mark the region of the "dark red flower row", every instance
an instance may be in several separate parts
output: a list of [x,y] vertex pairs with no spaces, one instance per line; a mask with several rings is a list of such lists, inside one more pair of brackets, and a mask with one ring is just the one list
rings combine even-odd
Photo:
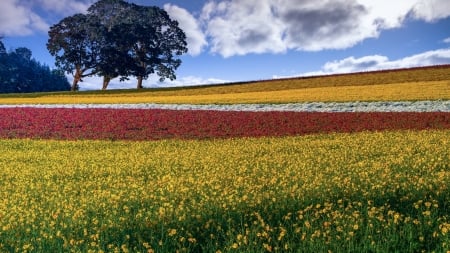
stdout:
[[191,139],[274,136],[289,136],[319,133],[342,132],[375,131],[409,129],[417,130],[432,129],[450,129],[450,113],[442,112],[415,113],[411,112],[365,112],[351,113],[344,112],[336,113],[302,112],[247,112],[225,111],[178,110],[108,109],[55,109],[33,108],[1,108],[0,113],[0,138],[78,139],[102,139],[153,140],[170,138]]

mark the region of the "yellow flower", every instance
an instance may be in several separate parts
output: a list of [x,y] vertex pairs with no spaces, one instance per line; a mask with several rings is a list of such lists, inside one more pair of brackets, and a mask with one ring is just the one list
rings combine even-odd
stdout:
[[127,246],[128,245],[123,244],[122,246],[121,244],[121,248],[122,252],[127,253],[129,252],[129,250]]
[[281,231],[278,237],[278,241],[281,241],[286,234],[287,230],[283,228],[280,228]]
[[441,225],[440,224],[440,229],[442,234],[445,235],[449,232],[450,224],[445,223]]
[[22,247],[24,251],[30,250],[34,249],[33,248],[32,244],[24,244],[26,245],[22,245],[24,246]]
[[270,244],[264,243],[263,242],[263,247],[264,247],[266,251],[271,252],[272,252],[272,246],[268,245]]
[[309,227],[310,229],[311,225],[309,221],[305,221],[304,224],[308,229]]
[[177,230],[175,229],[170,229],[168,234],[169,236],[173,236],[177,234]]

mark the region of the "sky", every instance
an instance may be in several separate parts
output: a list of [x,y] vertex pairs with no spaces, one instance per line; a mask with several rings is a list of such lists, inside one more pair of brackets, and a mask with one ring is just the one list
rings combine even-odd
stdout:
[[[177,20],[187,36],[189,52],[181,57],[182,64],[176,71],[177,79],[173,81],[158,82],[158,76],[152,76],[143,83],[145,87],[183,86],[268,79],[299,76],[305,76],[434,65],[441,64],[450,64],[450,5],[447,0],[266,0],[129,0],[134,4],[158,6],[166,10],[172,19]],[[95,0],[2,0],[0,8],[0,35],[4,36],[3,42],[8,50],[20,47],[26,47],[32,50],[34,59],[53,67],[54,59],[46,50],[47,33],[50,26],[57,23],[65,17],[78,13],[84,13]],[[84,90],[101,89],[101,80],[97,77],[85,78],[79,87]],[[112,81],[109,88],[135,88],[137,82],[133,78],[126,82]]]

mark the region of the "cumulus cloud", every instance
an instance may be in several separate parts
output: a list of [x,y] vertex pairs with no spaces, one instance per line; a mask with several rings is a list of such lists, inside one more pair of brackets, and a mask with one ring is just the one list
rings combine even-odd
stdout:
[[426,52],[403,58],[399,60],[391,61],[385,63],[380,67],[385,68],[398,68],[415,67],[420,66],[433,65],[450,64],[450,48],[445,49],[440,49]]
[[427,21],[430,22],[434,21],[438,19],[445,18],[450,16],[450,6],[448,1],[446,0],[418,0],[420,1],[416,1],[416,3],[413,8],[413,13],[416,18],[422,19]]
[[336,61],[328,62],[323,66],[323,73],[342,73],[355,72],[365,70],[371,70],[378,69],[389,61],[388,57],[379,55],[374,55],[370,56],[366,56],[359,58],[350,57],[340,60]]
[[353,45],[365,38],[377,35],[372,26],[368,29],[362,29],[361,26],[366,26],[364,18],[368,11],[365,6],[351,0],[349,1],[312,1],[308,4],[301,5],[294,8],[288,8],[284,6],[278,10],[281,18],[286,26],[286,36],[285,40],[289,48],[293,48],[298,50],[315,51],[332,48],[332,49],[345,48]]
[[200,19],[205,25],[205,31],[211,42],[211,52],[227,57],[252,53],[282,53],[289,50],[316,51],[330,49],[342,49],[350,47],[368,38],[377,37],[383,30],[401,27],[407,18],[421,19],[429,22],[450,16],[450,5],[444,0],[407,0],[403,1],[381,0],[288,0],[260,0],[257,5],[251,0],[228,0],[226,1],[211,1],[204,5]]
[[175,5],[165,4],[164,7],[165,11],[170,15],[170,17],[178,21],[180,27],[185,33],[187,38],[188,48],[188,53],[192,55],[199,55],[207,44],[206,37],[201,29],[200,25],[193,15],[186,10]]
[[[328,62],[324,64],[321,70],[312,72],[303,73],[299,76],[327,75],[326,74],[346,73],[379,70],[406,68],[417,67],[431,65],[435,65],[450,64],[450,48],[446,49],[441,49],[429,51],[396,60],[390,60],[387,56],[377,55],[366,56],[358,58],[350,57],[344,59]],[[274,78],[279,78],[279,76],[275,76]]]
[[89,6],[94,0],[75,1],[69,0],[38,0],[34,1],[16,0],[3,0],[0,10],[0,34],[8,36],[23,36],[30,35],[36,32],[47,32],[49,27],[48,21],[44,16],[60,17],[86,11]]
[[243,55],[249,53],[260,53],[267,52],[278,53],[286,51],[286,47],[283,41],[283,24],[281,20],[274,18],[273,7],[271,1],[259,1],[257,5],[251,0],[235,0],[231,1],[224,1],[219,3],[211,2],[204,6],[202,17],[206,25],[206,31],[211,40],[211,52],[218,53],[225,57],[236,55]]
[[0,34],[8,36],[19,36],[28,35],[32,34],[35,30],[42,31],[46,31],[48,28],[48,24],[38,15],[25,5],[21,4],[20,0],[2,0],[2,6],[0,9]]

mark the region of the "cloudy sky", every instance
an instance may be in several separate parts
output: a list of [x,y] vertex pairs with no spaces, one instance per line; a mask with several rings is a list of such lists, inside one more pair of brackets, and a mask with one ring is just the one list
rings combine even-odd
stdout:
[[[380,69],[399,68],[450,63],[450,5],[447,0],[244,0],[132,0],[131,2],[142,5],[155,5],[165,9],[173,19],[178,20],[181,28],[185,31],[188,41],[189,53],[182,57],[183,65],[177,70],[177,81],[160,83],[153,76],[145,83],[146,87],[205,84],[218,82],[267,79],[292,76],[339,73]],[[22,46],[30,48],[37,60],[52,66],[55,62],[46,50],[47,32],[49,27],[67,16],[84,12],[95,0],[2,0],[0,11],[0,35],[5,36],[4,43],[8,50]],[[82,89],[99,89],[102,83],[96,78],[90,78],[80,85]],[[111,88],[127,87],[131,88],[135,87],[135,79],[125,83],[113,82]]]

